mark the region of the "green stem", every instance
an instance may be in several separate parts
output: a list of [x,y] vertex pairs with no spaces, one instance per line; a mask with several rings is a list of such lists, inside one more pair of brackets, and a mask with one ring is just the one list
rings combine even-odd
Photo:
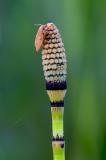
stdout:
[[64,107],[51,107],[52,119],[52,125],[53,139],[52,143],[53,151],[53,160],[65,160],[65,148],[64,139],[63,124],[63,123]]

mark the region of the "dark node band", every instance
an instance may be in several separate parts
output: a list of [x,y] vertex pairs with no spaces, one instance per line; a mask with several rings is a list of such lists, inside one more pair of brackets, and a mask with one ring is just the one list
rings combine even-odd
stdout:
[[53,82],[49,81],[50,82],[46,81],[46,90],[63,90],[67,89],[67,86],[66,81],[57,82]]
[[55,102],[49,102],[51,103],[51,107],[64,107],[64,101],[59,101]]
[[58,133],[56,137],[53,136],[52,141],[64,141],[64,136],[62,137],[63,136],[58,136]]

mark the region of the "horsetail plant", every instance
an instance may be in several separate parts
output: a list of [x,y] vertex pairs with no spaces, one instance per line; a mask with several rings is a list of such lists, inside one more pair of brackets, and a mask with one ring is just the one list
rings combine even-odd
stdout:
[[47,93],[50,99],[51,108],[52,122],[52,130],[53,134],[52,138],[53,158],[53,160],[65,160],[65,150],[64,131],[63,126],[64,106],[64,99],[66,92],[67,86],[66,82],[67,66],[66,56],[63,42],[62,41],[61,36],[58,29],[57,28],[54,23],[48,23],[44,25],[42,25],[40,26],[36,35],[35,42],[35,46],[37,53],[41,47],[42,49],[42,62],[44,73],[45,78],[46,86]]

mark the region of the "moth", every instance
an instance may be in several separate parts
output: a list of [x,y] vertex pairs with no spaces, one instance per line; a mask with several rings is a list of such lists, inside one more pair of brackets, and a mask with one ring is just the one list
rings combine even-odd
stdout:
[[37,53],[42,46],[44,38],[45,38],[46,30],[51,29],[52,29],[52,27],[51,23],[49,23],[45,25],[41,25],[39,28],[35,38],[35,46]]

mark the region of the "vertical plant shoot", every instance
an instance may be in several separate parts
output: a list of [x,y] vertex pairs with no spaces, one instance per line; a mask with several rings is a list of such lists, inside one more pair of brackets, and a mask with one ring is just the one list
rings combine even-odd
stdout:
[[66,56],[65,51],[64,44],[63,44],[61,36],[58,29],[57,28],[54,23],[48,23],[44,25],[42,25],[40,26],[37,33],[35,40],[35,46],[37,53],[41,47],[42,49],[42,62],[44,74],[45,78],[46,86],[47,93],[50,99],[51,112],[52,118],[52,139],[53,155],[53,159],[56,160],[65,160],[65,150],[64,131],[63,126],[64,106],[64,99],[66,92],[67,86],[66,82],[67,66]]

